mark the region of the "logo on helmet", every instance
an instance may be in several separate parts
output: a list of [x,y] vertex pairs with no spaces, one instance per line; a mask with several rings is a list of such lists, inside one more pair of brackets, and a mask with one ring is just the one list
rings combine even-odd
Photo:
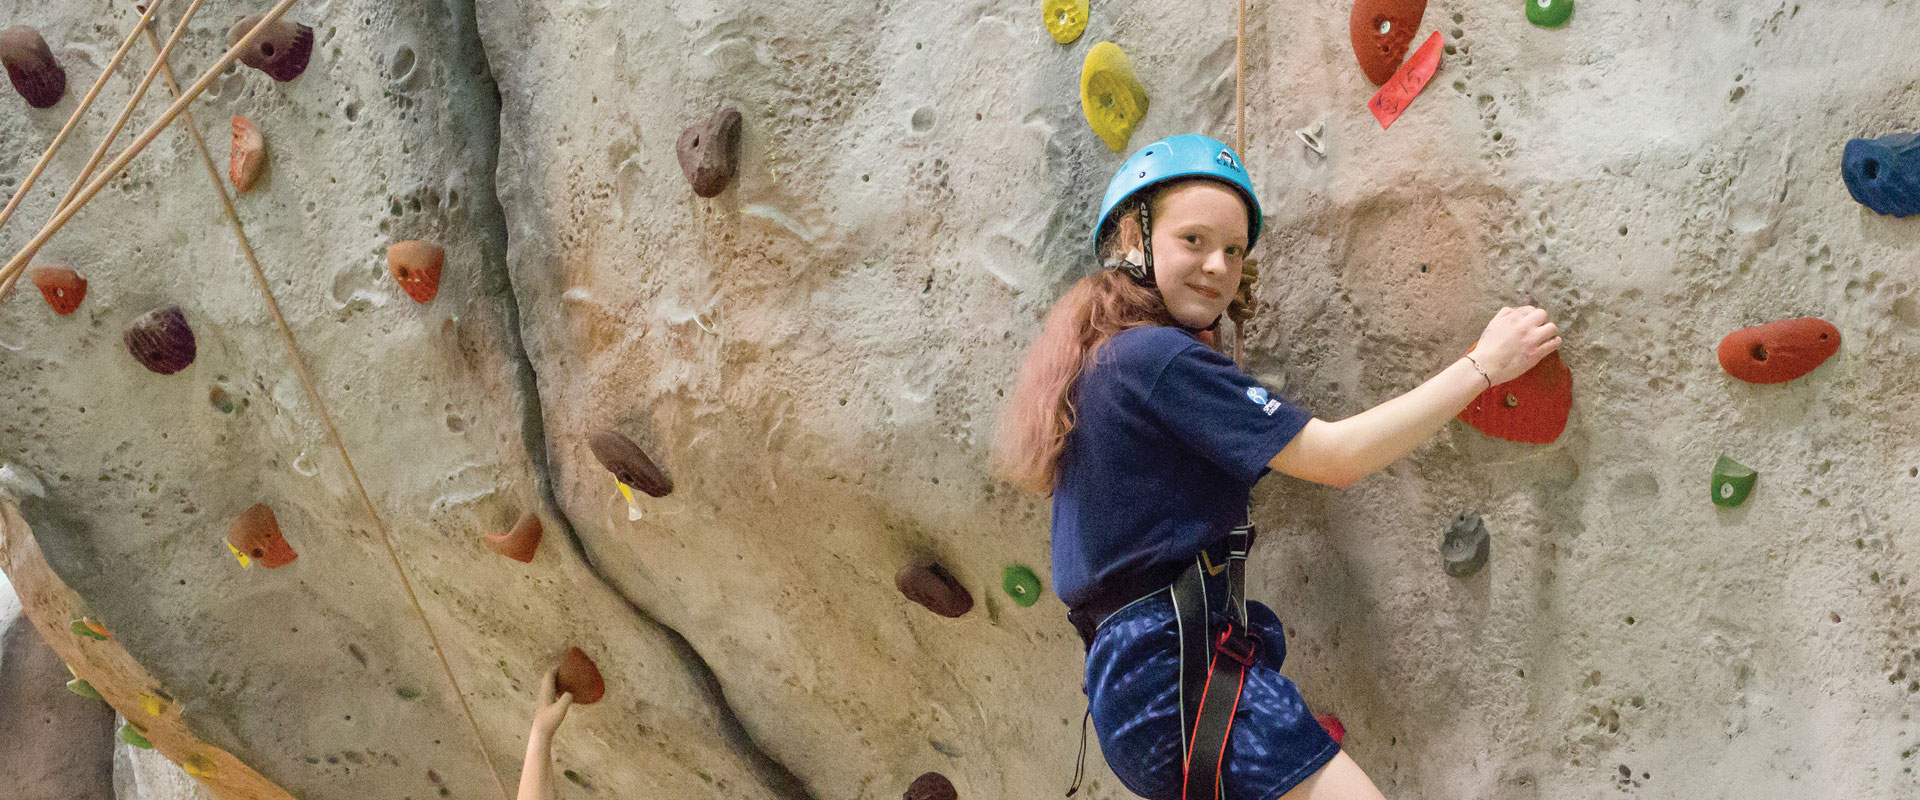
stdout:
[[1231,169],[1244,172],[1244,169],[1237,160],[1231,150],[1223,148],[1216,157],[1216,162]]

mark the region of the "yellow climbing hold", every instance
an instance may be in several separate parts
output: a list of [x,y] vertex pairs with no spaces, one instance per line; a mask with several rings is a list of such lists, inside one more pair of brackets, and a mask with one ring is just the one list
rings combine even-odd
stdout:
[[141,708],[148,714],[152,716],[159,716],[165,709],[165,701],[151,693],[142,693],[138,698]]
[[226,546],[238,561],[243,568],[251,566],[251,561],[248,556],[243,553],[230,542],[226,542]]
[[195,754],[179,765],[184,771],[195,778],[211,779],[217,775],[217,765],[209,758],[202,754]]
[[642,517],[642,513],[635,500],[631,488],[624,483],[616,480],[616,483],[629,508],[629,515],[628,519],[631,521],[639,521]]
[[1084,61],[1080,86],[1083,112],[1093,130],[1115,153],[1124,151],[1131,135],[1148,111],[1148,97],[1136,78],[1127,56],[1117,45],[1103,41],[1093,46]]
[[1077,39],[1085,30],[1089,17],[1089,0],[1044,0],[1043,5],[1044,24],[1055,40],[1060,43],[1070,43]]

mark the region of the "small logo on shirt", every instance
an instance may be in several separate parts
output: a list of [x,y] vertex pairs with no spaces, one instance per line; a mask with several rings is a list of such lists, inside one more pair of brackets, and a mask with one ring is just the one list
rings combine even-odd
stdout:
[[1254,403],[1262,405],[1268,402],[1269,396],[1267,391],[1263,387],[1255,386],[1247,389],[1246,394]]
[[1266,415],[1270,416],[1282,405],[1278,399],[1268,400],[1263,409]]

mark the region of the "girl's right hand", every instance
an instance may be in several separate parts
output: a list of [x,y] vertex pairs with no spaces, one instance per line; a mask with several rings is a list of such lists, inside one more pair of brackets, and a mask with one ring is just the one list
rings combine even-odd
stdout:
[[550,737],[564,719],[573,702],[571,692],[557,692],[557,666],[543,676],[532,725],[534,731],[538,734]]
[[1547,311],[1529,305],[1516,308],[1504,306],[1490,322],[1477,343],[1469,352],[1487,374],[1492,384],[1497,385],[1518,378],[1561,344],[1557,326],[1548,321]]

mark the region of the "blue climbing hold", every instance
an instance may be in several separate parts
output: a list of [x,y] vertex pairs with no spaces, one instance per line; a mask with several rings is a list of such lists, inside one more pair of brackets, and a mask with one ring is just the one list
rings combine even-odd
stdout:
[[1843,157],[1843,177],[1854,199],[1879,214],[1901,217],[1920,214],[1920,132],[1887,136],[1876,139],[1852,139],[1845,147]]

